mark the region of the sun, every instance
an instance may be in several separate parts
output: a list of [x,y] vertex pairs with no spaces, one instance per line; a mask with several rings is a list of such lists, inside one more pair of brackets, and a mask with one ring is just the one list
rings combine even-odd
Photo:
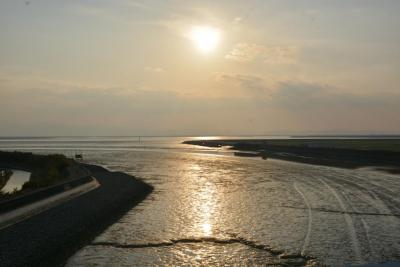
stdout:
[[196,26],[192,28],[190,32],[189,37],[191,39],[198,50],[203,53],[209,53],[215,50],[219,43],[220,39],[220,31],[216,28],[208,26]]

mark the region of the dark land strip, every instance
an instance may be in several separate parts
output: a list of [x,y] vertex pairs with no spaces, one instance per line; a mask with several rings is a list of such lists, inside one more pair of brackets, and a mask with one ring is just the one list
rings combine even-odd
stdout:
[[[239,156],[270,158],[296,162],[310,164],[346,168],[376,167],[376,170],[383,171],[394,174],[400,174],[400,151],[397,150],[400,140],[337,140],[335,139],[327,140],[309,139],[311,140],[191,140],[183,142],[187,144],[210,147],[220,147],[227,146],[236,151],[244,151],[235,154]],[[379,141],[383,144],[376,144]]]
[[129,175],[119,172],[110,172],[102,167],[91,165],[84,165],[98,181],[101,186],[89,192],[6,228],[0,230],[0,266],[4,267],[11,266],[61,266],[65,264],[66,260],[82,247],[91,243],[93,239],[101,233],[109,226],[123,216],[126,212],[146,198],[154,188]]

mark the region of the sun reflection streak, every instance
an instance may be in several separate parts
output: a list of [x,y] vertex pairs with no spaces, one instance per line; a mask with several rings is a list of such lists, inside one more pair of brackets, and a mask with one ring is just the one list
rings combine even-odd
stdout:
[[210,223],[203,223],[202,227],[203,229],[203,231],[206,236],[210,236],[212,233],[212,227]]
[[199,231],[204,235],[208,236],[212,235],[213,231],[213,217],[216,210],[216,206],[217,204],[215,188],[214,184],[210,183],[211,182],[206,182],[203,189],[200,193],[199,201],[199,212],[200,210],[198,221]]
[[205,171],[203,166],[196,164],[194,164],[189,167],[193,172],[191,177],[193,182],[199,184],[200,190],[194,193],[196,201],[194,203],[192,212],[195,214],[193,223],[194,227],[194,231],[201,236],[211,236],[215,227],[215,222],[217,214],[219,202],[218,200],[219,198],[218,191],[216,185],[211,181],[212,177],[208,176],[206,177],[201,175]]

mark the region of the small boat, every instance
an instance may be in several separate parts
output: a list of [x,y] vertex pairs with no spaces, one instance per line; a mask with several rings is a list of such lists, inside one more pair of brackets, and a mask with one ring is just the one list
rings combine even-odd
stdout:
[[79,153],[76,153],[75,155],[75,159],[82,160],[83,159],[83,155]]

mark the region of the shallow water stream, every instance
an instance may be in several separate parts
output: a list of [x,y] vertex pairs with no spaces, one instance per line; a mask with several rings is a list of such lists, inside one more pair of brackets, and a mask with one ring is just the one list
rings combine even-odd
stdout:
[[15,191],[19,191],[22,187],[25,182],[29,181],[30,177],[30,172],[23,171],[19,170],[12,170],[12,172],[13,172],[11,176],[4,187],[3,187],[1,191],[4,193],[11,193]]

